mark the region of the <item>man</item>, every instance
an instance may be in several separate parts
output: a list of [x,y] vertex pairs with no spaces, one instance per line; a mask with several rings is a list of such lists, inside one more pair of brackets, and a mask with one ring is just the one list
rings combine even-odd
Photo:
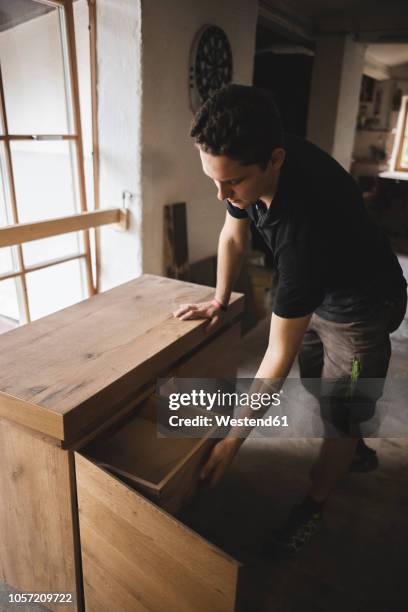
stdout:
[[[356,376],[385,379],[390,355],[389,333],[400,324],[406,310],[406,285],[400,266],[385,237],[371,222],[365,210],[360,192],[352,177],[330,156],[309,142],[283,133],[280,118],[269,93],[254,87],[231,85],[219,91],[202,106],[194,119],[191,131],[200,155],[203,171],[216,184],[219,200],[226,201],[226,219],[219,237],[217,283],[214,300],[208,303],[183,305],[174,315],[182,319],[209,318],[209,328],[216,325],[228,305],[230,294],[240,268],[248,239],[249,224],[253,223],[271,251],[279,276],[276,301],[271,319],[269,343],[255,379],[285,380],[298,353],[302,377],[346,380]],[[287,524],[276,536],[276,542],[286,551],[296,551],[308,540],[319,524],[324,503],[337,481],[352,466],[375,467],[376,453],[367,447],[361,438],[349,434],[343,405],[335,407],[333,421],[340,435],[324,439],[318,462],[313,471],[313,480],[306,498],[292,513]],[[244,440],[232,429],[228,436],[216,445],[201,475],[214,483],[218,482]]]

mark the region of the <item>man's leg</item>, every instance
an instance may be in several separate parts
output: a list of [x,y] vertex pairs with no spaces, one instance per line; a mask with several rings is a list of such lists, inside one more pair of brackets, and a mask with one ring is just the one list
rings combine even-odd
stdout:
[[[321,517],[321,502],[312,498],[309,494],[301,504],[293,509],[285,525],[279,530],[274,532],[272,546],[268,543],[264,549],[267,556],[279,556],[297,553],[318,529]],[[323,345],[313,326],[315,317],[313,316],[304,337],[301,349],[298,356],[301,381],[304,387],[319,400],[320,396],[320,379],[322,374],[324,362],[324,354]]]
[[[382,388],[381,380],[385,378],[390,356],[390,342],[386,323],[381,319],[361,324],[339,324],[326,321],[315,315],[311,321],[313,328],[308,330],[299,358],[302,377],[310,378],[318,376],[319,360],[323,360],[322,378],[329,390],[349,389],[353,379],[353,364],[358,364],[358,377],[379,378],[379,383],[375,399],[371,397],[363,404],[363,421],[369,413],[374,411],[376,399],[381,396]],[[360,441],[358,422],[353,413],[353,401],[343,401],[341,395],[337,398],[335,393],[327,393],[327,388],[325,397],[321,398],[322,414],[328,421],[328,425],[335,428],[339,437],[324,438],[312,484],[304,501],[293,510],[285,526],[275,534],[275,549],[279,554],[297,552],[308,542],[319,527],[324,503],[338,481],[350,469],[358,444],[365,444]],[[305,387],[309,385],[304,381]]]
[[[344,473],[339,473],[339,480],[346,472],[361,473],[367,473],[375,470],[378,466],[378,461],[377,452],[365,443],[364,439],[360,437],[358,438],[348,438],[355,441],[354,451],[350,462]],[[319,454],[319,457],[311,469],[311,477],[314,483],[316,478],[320,476],[326,458],[331,452],[329,449],[330,441],[337,438],[324,438]],[[316,489],[314,493],[315,495],[320,497]]]
[[318,469],[316,469],[314,478],[308,494],[314,500],[319,503],[323,503],[327,498],[339,480],[349,471],[355,456],[356,449],[358,442],[358,438],[328,438],[323,440],[318,461]]
[[[309,326],[305,334],[298,357],[300,376],[304,387],[320,401],[320,385],[318,381],[322,376],[324,364],[324,349],[323,344],[314,326],[314,322],[319,320],[313,316]],[[365,472],[373,470],[378,464],[376,452],[367,446],[362,438],[359,438],[349,446],[354,446],[350,462],[348,459],[349,449],[345,446],[345,463],[337,466],[335,471],[339,473],[336,480],[342,477],[347,470]],[[331,444],[330,439],[324,439],[317,461],[310,471],[314,481],[324,462],[332,463],[330,456],[334,453],[341,463],[341,454],[337,448],[337,443]],[[328,488],[328,483],[331,479],[329,474],[324,474],[323,479],[322,491]],[[319,488],[312,488],[310,493],[315,495],[317,500],[322,494]]]
[[[344,475],[351,466],[358,442],[359,427],[361,422],[369,420],[374,415],[376,401],[382,395],[383,385],[387,372],[391,351],[387,322],[387,312],[383,311],[378,317],[366,322],[346,323],[334,323],[317,317],[315,325],[325,350],[324,363],[322,377],[323,381],[339,381],[346,391],[350,390],[351,398],[330,398],[322,399],[322,407],[330,405],[334,410],[330,411],[340,437],[325,439],[321,449],[315,478],[309,493],[316,501],[325,501],[338,480]],[[374,379],[370,395],[365,397],[359,389],[359,380],[364,379]],[[336,389],[336,382],[331,386]]]

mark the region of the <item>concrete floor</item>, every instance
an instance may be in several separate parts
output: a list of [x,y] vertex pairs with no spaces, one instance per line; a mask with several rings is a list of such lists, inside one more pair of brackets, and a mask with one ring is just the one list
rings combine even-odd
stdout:
[[[243,597],[250,612],[391,612],[406,612],[408,608],[407,554],[408,532],[408,438],[372,439],[368,443],[378,450],[380,467],[374,473],[349,475],[340,483],[326,504],[323,527],[312,542],[293,560],[267,562],[258,554],[269,532],[283,523],[291,506],[301,500],[308,488],[310,468],[316,457],[320,443],[319,439],[283,439],[249,438],[242,447],[223,482],[215,489],[202,491],[186,514],[189,523],[206,537],[246,564],[248,579]],[[239,376],[245,377],[254,375],[267,344],[269,321],[264,319],[244,338],[241,347]],[[395,378],[408,378],[408,318],[393,336],[393,354],[388,374]],[[8,593],[15,591],[0,582],[0,612],[8,612],[16,607],[8,605]],[[23,612],[39,612],[43,606],[22,606],[17,608]],[[290,376],[298,376],[295,366]],[[408,258],[403,265],[408,268]]]

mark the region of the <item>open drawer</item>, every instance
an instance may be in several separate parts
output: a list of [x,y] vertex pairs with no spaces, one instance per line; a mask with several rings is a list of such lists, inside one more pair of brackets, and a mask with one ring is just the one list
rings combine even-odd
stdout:
[[[199,473],[216,441],[212,435],[217,427],[207,427],[195,428],[195,433],[202,437],[188,438],[158,437],[156,421],[162,399],[154,394],[140,406],[117,427],[83,449],[81,453],[102,467],[116,475],[130,486],[141,492],[161,507],[175,514],[193,494],[199,482]],[[193,416],[204,413],[204,411],[191,408],[181,408],[178,412],[179,416]]]
[[[160,612],[229,612],[236,610],[237,594],[243,569],[241,564],[172,516],[191,494],[197,482],[199,471],[211,446],[216,440],[208,437],[209,432],[200,439],[172,439],[156,438],[156,427],[153,421],[154,405],[148,403],[145,409],[118,429],[110,439],[101,439],[75,454],[80,533],[86,610],[96,612],[118,610]],[[125,452],[130,439],[131,452]],[[143,423],[140,429],[134,424]]]

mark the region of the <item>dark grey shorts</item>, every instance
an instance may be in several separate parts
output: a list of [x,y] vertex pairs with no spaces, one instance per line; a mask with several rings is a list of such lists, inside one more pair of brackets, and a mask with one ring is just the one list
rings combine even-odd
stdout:
[[305,387],[319,399],[321,414],[325,427],[325,433],[327,437],[339,435],[361,436],[361,423],[366,423],[374,418],[376,402],[382,395],[391,353],[390,333],[399,327],[405,315],[407,303],[406,291],[399,300],[385,303],[366,319],[345,323],[333,322],[314,314],[306,331],[299,355],[300,376]]

